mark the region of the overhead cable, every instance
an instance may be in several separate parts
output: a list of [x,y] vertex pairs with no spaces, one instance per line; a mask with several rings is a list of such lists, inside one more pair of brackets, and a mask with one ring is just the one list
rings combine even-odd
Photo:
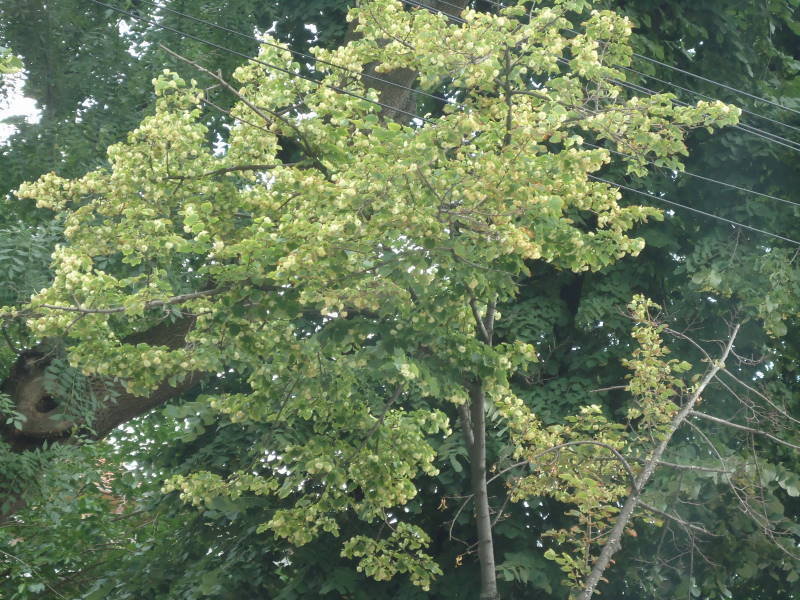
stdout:
[[332,67],[348,73],[390,85],[397,88],[446,103],[451,102],[446,98],[417,89],[373,75],[355,70],[317,57],[311,54],[292,49],[286,46],[274,43],[212,22],[156,3],[150,0],[140,0],[159,9],[207,26],[221,30],[258,43],[264,45],[282,50],[315,63]]
[[[360,74],[356,71],[331,62],[320,59],[313,55],[288,48],[281,45],[262,40],[257,37],[237,31],[174,9],[161,6],[151,0],[142,0],[148,4],[184,18],[260,43],[283,50],[310,60],[355,74]],[[705,181],[786,204],[800,207],[800,203],[746,188],[688,171],[678,171],[679,174]],[[379,77],[363,74],[376,81],[392,85],[416,94],[420,94],[433,99],[463,107],[462,104],[452,102],[446,98],[417,89],[405,86]],[[632,155],[606,148],[605,149],[622,157],[633,158]],[[588,142],[583,142],[588,146],[600,149],[602,147]],[[654,161],[644,161],[653,166],[660,167]],[[651,93],[652,91],[645,88],[640,88],[643,93]]]
[[[747,124],[732,125],[733,128],[766,140],[800,153],[800,143],[788,139],[778,135]],[[427,10],[435,14],[439,13],[443,14],[455,22],[462,24],[467,23],[463,18],[443,13],[435,8],[415,0],[398,0],[406,5]],[[606,78],[612,83],[642,93],[646,93],[654,96],[660,92],[628,82],[612,78]],[[560,64],[569,65],[569,60],[560,57],[556,59]],[[643,76],[648,77],[648,75],[627,67],[620,68],[637,73]],[[690,106],[686,103],[674,98],[674,103],[684,106]],[[794,127],[779,121],[775,121],[787,127]],[[680,87],[676,84],[665,82],[669,85]],[[702,95],[698,92],[687,90],[692,93]],[[758,115],[762,118],[773,121],[772,119]]]
[[736,227],[745,229],[778,239],[795,245],[800,246],[800,241],[786,237],[761,229],[757,228],[686,205],[675,202],[616,182],[596,176],[588,174],[588,178],[609,185],[649,198],[668,205],[722,221]]
[[[739,186],[731,183],[718,180],[693,172],[682,170],[675,170],[674,173],[678,176],[685,175],[692,178],[719,185],[742,192],[783,203],[789,205],[800,207],[800,202],[796,202],[772,195]],[[599,145],[583,140],[582,144],[597,149],[602,149],[622,157],[629,158],[638,158],[633,155]],[[655,161],[648,160],[644,160],[645,163],[663,170],[667,170],[667,168],[657,164]]]
[[[757,128],[745,123],[738,123],[729,127],[766,140],[800,153],[800,143],[788,139],[773,133]],[[631,90],[635,92],[652,96],[661,93],[661,92],[636,84],[614,78],[607,78],[608,81],[614,84]],[[673,103],[683,107],[692,107],[689,103],[679,100],[676,98],[671,98]],[[557,62],[569,67],[569,62],[567,59],[558,57]]]
[[94,3],[116,12],[158,28],[163,29],[222,51],[227,52],[268,68],[295,77],[309,81],[320,87],[324,87],[332,90],[379,106],[388,110],[430,123],[433,121],[404,110],[397,108],[379,101],[373,100],[346,89],[320,81],[308,76],[249,56],[241,52],[234,50],[163,24],[147,19],[135,14],[113,6],[99,0],[88,0]]
[[[662,67],[719,87],[740,95],[745,96],[753,100],[764,103],[785,111],[800,115],[800,111],[768,99],[735,87],[692,72],[659,60],[634,52],[633,56],[639,59]],[[495,0],[483,0],[486,2],[500,9],[508,7]],[[567,30],[576,34],[579,32],[569,29]]]
[[[349,95],[431,124],[436,123],[430,120],[359,95],[339,87],[328,84],[255,58],[250,57],[243,53],[236,51],[168,26],[144,18],[140,16],[97,0],[89,0],[94,3],[156,27],[199,42],[229,53],[239,56],[268,68],[282,72],[290,76],[307,80],[319,86],[323,86],[336,92]],[[772,237],[800,246],[800,242],[771,232],[740,223],[726,218],[663,198],[611,181],[590,174],[586,175],[590,179],[620,188],[670,205],[725,222],[731,225]],[[725,185],[732,188],[770,198],[791,204],[797,204],[777,197],[771,196],[687,172],[686,174],[695,177],[714,183]],[[625,156],[630,156],[620,152],[611,150],[612,152]],[[413,2],[413,0],[400,0],[406,2]],[[592,144],[586,143],[591,146],[599,147]]]

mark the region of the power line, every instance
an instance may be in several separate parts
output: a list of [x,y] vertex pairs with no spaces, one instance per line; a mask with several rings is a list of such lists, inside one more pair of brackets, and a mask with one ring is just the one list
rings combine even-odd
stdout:
[[[718,100],[718,99],[685,87],[681,86],[677,84],[637,70],[628,67],[620,66],[623,70],[637,74],[641,76],[658,82],[702,98],[708,100]],[[800,128],[766,116],[741,107],[739,107],[742,112],[753,117],[765,120],[771,123],[796,131],[800,132]]]
[[429,123],[433,123],[433,121],[404,110],[397,108],[379,101],[370,99],[340,87],[316,80],[310,77],[261,60],[201,38],[166,25],[161,24],[132,13],[97,0],[89,0],[92,2],[106,8],[129,17],[187,38],[191,39],[219,50],[233,54],[266,67],[286,74],[290,76],[306,80],[317,85],[379,106],[386,109]]
[[[161,6],[150,0],[143,0],[148,4],[177,15],[233,34],[266,45],[287,51],[297,56],[336,68],[377,81],[420,95],[445,103],[452,103],[447,98],[416,89],[382,78],[366,73],[360,73],[348,68],[316,57],[310,54],[284,47],[209,21],[165,6]],[[778,144],[793,150],[800,151],[800,144],[776,135],[745,124],[732,126],[745,132]],[[619,67],[625,70],[629,71],[709,100],[715,100],[714,98],[653,76],[648,75],[627,67]],[[414,0],[400,0],[406,4],[419,8],[425,8],[436,14],[444,14],[459,23],[466,23],[459,17],[443,13],[437,9],[423,4]],[[793,129],[800,131],[800,128],[795,127],[745,109],[741,109],[744,113]],[[636,87],[636,91],[652,94],[657,94],[652,90]],[[635,84],[613,80],[611,81],[629,88]],[[459,9],[460,7],[444,0],[440,0],[441,3]],[[569,63],[564,59],[558,59],[563,64]],[[566,29],[572,33],[577,34],[574,30]],[[496,6],[503,6],[498,3],[492,2]]]
[[745,229],[782,240],[798,246],[800,246],[800,241],[799,241],[741,223],[689,206],[678,203],[616,182],[589,174],[587,174],[588,178],[600,182],[667,204],[674,207],[690,211],[707,217],[716,219],[727,223],[733,226]]
[[[800,207],[800,203],[789,200],[776,196],[760,192],[739,186],[731,183],[718,180],[697,173],[685,171],[675,171],[678,176],[685,175],[692,178],[719,185],[742,192],[751,194],[761,197],[797,207]],[[621,157],[630,158],[636,158],[634,155],[598,145],[584,140],[582,144],[597,149],[606,150]],[[648,160],[644,160],[645,163],[665,171],[667,167],[659,166],[656,162]]]
[[[730,127],[795,151],[800,153],[800,144],[776,134],[745,124],[738,124]],[[612,78],[606,78],[612,83],[641,93],[645,93],[656,96],[659,92],[627,82]],[[403,3],[413,7],[425,9],[437,15],[442,11],[414,0],[398,0]],[[680,86],[664,81],[668,85],[683,89],[688,92],[714,100],[714,98],[709,97]],[[462,24],[467,23],[463,18],[451,15],[445,15],[455,22]],[[765,119],[776,122],[787,127],[794,127],[789,125],[749,111],[745,111]],[[620,67],[626,70],[633,72],[645,77],[651,77],[648,75],[627,67]],[[568,66],[570,61],[557,56],[558,63]],[[682,106],[690,106],[686,103],[676,99],[672,101]],[[578,33],[573,30],[566,29],[571,32]]]
[[311,54],[292,49],[288,47],[261,39],[255,36],[244,33],[180,11],[165,6],[161,6],[152,0],[140,0],[145,3],[178,16],[212,27],[267,46],[273,47],[314,62],[336,68],[348,73],[390,85],[397,88],[446,103],[451,102],[446,98],[417,89],[366,73],[359,72],[350,68],[319,58]]
[[[631,55],[639,59],[688,76],[722,88],[735,93],[789,112],[800,115],[800,111],[746,91],[721,82],[716,81],[662,61],[635,52]],[[483,0],[498,8],[508,8],[496,0]],[[577,35],[578,32],[568,28],[567,30]],[[755,113],[748,113],[763,118],[767,118]],[[785,124],[784,125],[795,129],[799,129]]]
[[635,57],[658,65],[697,79],[709,83],[750,98],[754,100],[768,104],[778,108],[795,114],[800,115],[800,111],[791,108],[778,103],[728,85],[685,70],[680,68],[640,54],[634,53]]
[[[344,89],[321,82],[308,77],[251,57],[239,52],[181,31],[166,25],[161,24],[104,3],[99,0],[91,0],[92,2],[151,25],[197,41],[218,49],[240,56],[248,60],[285,73],[290,76],[308,80],[317,85],[329,88],[336,92],[352,96],[381,106],[388,109],[417,118],[429,123],[435,123],[429,120],[364,97]],[[740,227],[798,245],[800,242],[763,230],[747,225],[710,213],[658,197],[651,194],[588,174],[588,178],[599,181],[681,208]],[[783,199],[715,180],[696,174],[686,173],[692,176],[708,181],[791,204],[797,204]],[[610,150],[615,153],[624,156],[632,156],[616,151]],[[586,144],[599,148],[593,144]],[[651,164],[656,164],[649,161],[645,161]]]
[[[731,125],[731,128],[741,131],[787,148],[796,152],[800,152],[800,143],[788,139],[778,135],[752,126],[744,123]],[[612,78],[608,80],[613,83],[640,93],[644,93],[650,95],[657,95],[659,92],[652,89]],[[672,102],[680,106],[687,107],[691,107],[688,103],[673,98]],[[567,63],[564,58],[559,60],[563,60]]]
[[[769,100],[751,93],[691,72],[689,71],[656,59],[634,52],[631,54],[637,58],[660,66],[728,90],[735,93],[795,114],[800,115],[800,111],[791,108]],[[703,96],[698,92],[687,90],[670,82],[664,81],[631,69],[627,69],[634,72],[689,92]],[[775,122],[787,127],[794,129],[800,129],[776,120]],[[766,119],[768,118],[756,113],[745,111],[754,116]],[[580,35],[578,31],[567,28],[565,30],[576,35]]]
[[[313,55],[288,48],[277,44],[262,40],[258,38],[186,13],[159,5],[155,2],[148,0],[143,0],[145,3],[187,19],[257,42],[289,52],[298,56],[358,75],[363,75],[354,70],[319,58]],[[684,175],[740,191],[787,204],[800,207],[799,203],[739,186],[687,171],[679,171],[679,175]],[[370,75],[364,74],[364,76],[376,81],[392,85],[416,94],[420,94],[433,99],[463,107],[460,103],[451,102],[446,98],[396,83],[386,79]],[[628,154],[611,149],[605,148],[607,150],[622,157],[633,158],[633,155]],[[583,142],[589,146],[599,149],[603,147],[587,142]],[[654,161],[644,161],[652,166],[659,167]],[[713,99],[700,93],[699,95],[709,99]],[[645,88],[641,89],[645,92],[650,92]]]
[[[732,125],[730,127],[737,130],[742,131],[795,151],[800,153],[800,143],[795,142],[777,135],[743,123]],[[648,95],[656,95],[661,93],[649,88],[614,78],[606,78],[609,82],[636,92]],[[692,105],[672,97],[671,101],[675,104],[685,107],[690,107]],[[556,61],[566,66],[569,66],[569,61],[561,57],[556,57]]]
[[[434,14],[441,13],[448,17],[452,18],[461,22],[462,23],[466,22],[461,18],[456,15],[452,15],[434,7],[425,6],[415,0],[409,0],[420,7],[427,8],[433,12]],[[455,4],[444,0],[435,0],[442,4],[451,7],[458,10],[459,15],[464,9],[464,7]]]
[[[625,66],[618,66],[624,70],[658,82],[701,98],[712,101],[718,101],[718,99],[690,89],[652,75],[647,74]],[[778,143],[783,142],[781,145],[792,148],[796,150],[800,150],[800,143],[794,141],[770,132],[756,128],[745,123],[738,124],[743,128],[752,130],[751,133],[755,132],[775,138]],[[740,107],[738,107],[744,113],[793,130],[800,132],[800,128]],[[687,106],[689,104],[682,103]]]

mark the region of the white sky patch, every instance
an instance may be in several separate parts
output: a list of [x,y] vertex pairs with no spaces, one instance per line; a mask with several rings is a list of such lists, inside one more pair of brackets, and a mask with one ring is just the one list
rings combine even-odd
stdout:
[[23,96],[22,90],[25,80],[23,73],[18,75],[9,77],[8,86],[8,97],[0,105],[0,144],[3,144],[12,135],[17,131],[16,127],[6,122],[7,119],[23,117],[26,122],[31,123],[37,123],[41,116],[41,113],[33,99]]

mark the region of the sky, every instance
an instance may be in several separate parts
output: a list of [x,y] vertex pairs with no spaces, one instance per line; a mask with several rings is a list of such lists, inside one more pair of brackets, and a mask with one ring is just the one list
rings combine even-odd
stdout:
[[22,95],[21,90],[24,80],[23,76],[13,77],[13,82],[10,87],[9,96],[6,100],[0,103],[0,144],[2,144],[8,137],[14,133],[15,127],[6,123],[5,120],[12,117],[24,116],[27,121],[34,122],[39,118],[39,114],[35,101]]

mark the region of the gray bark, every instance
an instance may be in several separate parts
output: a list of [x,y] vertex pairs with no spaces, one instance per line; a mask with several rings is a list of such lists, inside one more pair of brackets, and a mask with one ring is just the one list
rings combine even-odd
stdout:
[[590,600],[598,583],[610,563],[613,556],[621,547],[621,539],[625,529],[640,501],[642,492],[654,473],[673,435],[691,413],[706,388],[722,368],[732,348],[739,329],[737,324],[720,358],[709,369],[695,390],[673,418],[664,436],[649,458],[645,462],[642,470],[637,477],[634,486],[624,504],[600,554],[584,584],[584,587],[577,600]]
[[479,382],[470,386],[470,420],[472,444],[468,447],[470,459],[471,485],[474,497],[478,543],[477,547],[480,569],[481,591],[480,589],[480,600],[495,600],[499,599],[497,587],[491,516],[489,504],[486,473],[486,449],[485,396],[484,391]]

